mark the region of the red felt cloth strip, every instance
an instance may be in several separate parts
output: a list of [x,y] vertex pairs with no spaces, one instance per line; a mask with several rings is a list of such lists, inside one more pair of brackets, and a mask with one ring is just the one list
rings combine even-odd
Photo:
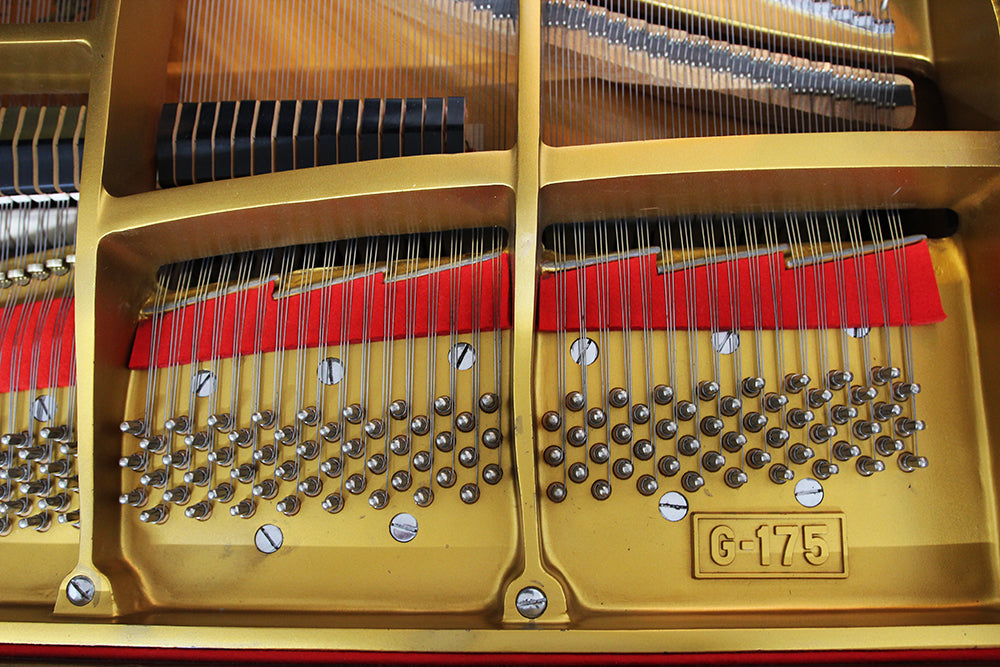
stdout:
[[[888,323],[893,326],[930,324],[945,319],[926,240],[898,250],[881,253],[883,265],[880,272],[875,253],[841,261],[841,280],[835,261],[788,270],[780,253],[675,271],[662,275],[657,273],[655,254],[546,274],[540,280],[538,302],[538,328],[542,331],[558,331],[558,311],[563,310],[565,328],[578,329],[582,315],[587,328],[621,329],[626,321],[630,329],[642,329],[644,304],[651,329],[668,328],[667,305],[672,281],[673,327],[680,329],[712,329],[714,316],[720,329],[754,329],[752,275],[759,276],[760,326],[765,329],[776,329],[774,285],[778,284],[781,327],[801,328],[798,304],[804,305],[805,328],[819,328],[821,295],[825,301],[826,327],[859,327],[864,323],[859,283],[865,285],[868,327],[886,324],[883,303],[888,305]],[[904,318],[898,263],[905,252],[906,286],[909,299],[909,318]],[[578,280],[582,271],[585,288],[584,308],[581,314]],[[622,272],[629,298],[621,298]],[[693,296],[694,316],[689,318],[688,306]],[[560,303],[557,290],[565,289],[564,303]],[[646,277],[646,294],[642,288],[642,272]],[[731,282],[737,285],[735,305]],[[847,316],[841,319],[842,304]],[[738,326],[733,327],[734,313]],[[772,270],[778,281],[772,281]]]
[[[467,333],[475,328],[477,309],[479,330],[507,329],[511,323],[508,255],[504,253],[495,258],[409,279],[386,283],[381,273],[279,299],[273,298],[275,282],[210,299],[166,313],[160,318],[150,318],[139,322],[130,360],[130,369],[149,368],[154,321],[160,320],[154,363],[156,367],[208,360],[215,356],[222,358],[252,354],[259,348],[262,352],[341,343],[345,298],[350,301],[346,339],[352,343],[368,340],[400,339],[407,336],[426,337],[429,330],[438,334]],[[416,303],[412,329],[408,328],[407,301]],[[457,283],[456,318],[452,321],[452,281]],[[328,299],[328,320],[322,325],[323,291]],[[221,319],[221,331],[215,334],[216,320]],[[499,301],[499,322],[495,316],[497,297]],[[303,316],[308,317],[304,327],[299,327]],[[284,329],[279,336],[279,323]]]
[[[72,298],[61,298],[14,305],[0,309],[0,325],[2,332],[0,339],[0,393],[28,390],[33,387],[39,389],[69,386],[75,383],[73,368],[74,311]],[[52,372],[54,364],[56,372],[54,378]],[[37,366],[32,368],[36,360]]]

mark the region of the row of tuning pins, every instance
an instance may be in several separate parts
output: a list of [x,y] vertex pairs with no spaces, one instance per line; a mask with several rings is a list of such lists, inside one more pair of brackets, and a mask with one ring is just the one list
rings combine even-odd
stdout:
[[[664,384],[653,387],[651,401],[662,408],[674,403],[674,419],[662,418],[650,426],[658,440],[677,440],[677,453],[687,457],[700,457],[701,468],[709,473],[722,472],[726,485],[737,490],[750,480],[744,466],[726,468],[726,454],[742,454],[746,469],[768,469],[767,476],[775,485],[793,481],[796,472],[786,463],[772,462],[771,450],[787,447],[787,463],[810,466],[814,477],[825,480],[840,472],[841,465],[853,461],[857,473],[867,478],[886,469],[883,459],[897,456],[898,467],[905,473],[928,467],[928,459],[906,450],[905,440],[926,429],[924,421],[904,416],[902,406],[922,388],[915,382],[900,381],[901,371],[895,367],[876,366],[871,369],[871,386],[856,384],[852,371],[830,370],[823,387],[810,387],[812,380],[805,372],[786,375],[781,392],[767,392],[764,377],[743,377],[739,396],[721,394],[719,383],[713,380],[700,381],[692,400],[675,400],[675,390]],[[630,404],[629,391],[617,386],[609,391],[604,405],[589,408],[583,416],[584,424],[565,428],[566,445],[585,448],[591,439],[590,431],[609,433],[613,444],[631,447],[631,457],[621,457],[612,462],[611,443],[597,442],[587,448],[587,459],[597,465],[609,465],[616,479],[629,480],[635,472],[634,459],[649,461],[657,450],[649,439],[635,437],[635,426],[649,424],[654,413],[646,403]],[[681,472],[683,466],[676,455],[662,455],[656,462],[657,473],[670,478]],[[541,457],[551,467],[564,466],[567,452],[562,444],[546,446]],[[555,434],[565,426],[559,411],[550,409],[541,416],[541,427]],[[585,461],[569,464],[566,477],[574,483],[586,482],[591,472]],[[680,486],[693,493],[707,484],[700,471],[684,472]],[[564,407],[576,414],[587,407],[586,397],[579,391],[571,391],[564,396]],[[642,495],[653,495],[660,487],[655,475],[642,474],[635,483]],[[602,501],[610,496],[611,484],[601,478],[591,485],[592,496]],[[562,481],[549,484],[546,493],[550,500],[560,503],[568,494]],[[703,452],[702,437],[720,438],[720,449]],[[815,447],[829,446],[833,460],[816,457]],[[698,420],[691,434],[680,434],[682,423]],[[705,403],[718,406],[718,415],[702,415]],[[749,436],[762,435],[761,446],[748,447]],[[871,442],[876,456],[864,454],[860,443]],[[790,395],[803,395],[802,406],[791,406]],[[844,403],[834,403],[835,392],[846,392]],[[749,402],[759,403],[758,410],[746,410]],[[838,439],[842,428],[849,431],[847,439]],[[802,442],[791,442],[801,433],[807,433]],[[737,421],[727,431],[726,418]],[[611,424],[615,410],[622,420]],[[822,411],[828,411],[828,419],[822,419]]]
[[55,523],[66,524],[79,528],[79,510],[74,508],[74,497],[78,492],[78,479],[75,462],[77,451],[76,443],[72,441],[72,429],[64,425],[41,427],[37,439],[25,431],[6,433],[0,437],[0,442],[6,449],[0,452],[0,536],[10,535],[14,527],[45,532]]
[[42,262],[30,262],[24,268],[14,267],[0,272],[0,289],[7,289],[13,287],[23,287],[28,285],[33,281],[44,281],[53,276],[62,276],[68,274],[75,262],[75,254],[69,254],[64,257],[51,257]]
[[[317,460],[323,448],[317,440],[302,439],[304,428],[315,428],[325,443],[340,443],[341,456],[331,456],[319,464],[319,472],[331,480],[342,476],[345,457],[358,460],[366,454],[366,442],[358,437],[344,438],[348,425],[361,426],[367,443],[385,439],[393,429],[379,417],[368,416],[361,405],[353,402],[341,411],[342,421],[323,422],[316,407],[310,406],[297,411],[295,424],[278,427],[275,413],[269,409],[253,413],[250,420],[257,431],[273,430],[273,443],[255,449],[252,462],[236,464],[236,449],[254,445],[254,431],[249,428],[235,428],[233,416],[225,412],[208,416],[205,432],[192,432],[188,416],[169,417],[163,425],[167,432],[181,436],[187,449],[169,451],[169,437],[148,434],[143,420],[127,420],[120,425],[121,432],[137,437],[140,451],[120,458],[119,466],[140,473],[140,487],[120,496],[120,504],[143,508],[148,502],[151,488],[166,488],[170,478],[168,467],[186,471],[183,476],[184,484],[164,491],[164,502],[184,506],[191,498],[192,486],[207,486],[212,478],[207,466],[192,468],[193,450],[208,451],[207,462],[229,468],[230,479],[209,490],[205,500],[185,508],[185,517],[205,520],[211,516],[212,502],[229,503],[235,499],[238,484],[252,484],[251,497],[230,507],[231,515],[246,519],[255,514],[258,499],[271,500],[278,496],[280,481],[293,482],[299,478],[301,462]],[[409,456],[415,441],[410,437],[432,437],[434,450],[447,454],[455,449],[457,437],[450,428],[431,434],[432,419],[425,415],[411,416],[408,402],[398,398],[390,403],[387,412],[391,420],[405,424],[409,432],[390,436],[386,445],[393,456]],[[443,395],[433,401],[435,416],[442,418],[453,416],[454,429],[460,434],[470,433],[476,429],[477,417],[471,410],[456,413],[453,398]],[[364,462],[366,471],[372,475],[386,474],[389,462],[385,452],[369,452]],[[309,475],[296,484],[297,491],[310,498],[322,493],[323,481],[318,475]],[[344,488],[352,495],[364,494],[368,481],[367,474],[353,473],[344,480]],[[478,447],[461,447],[455,459],[465,468],[475,468],[479,461]],[[412,467],[419,472],[430,472],[434,457],[430,451],[422,450],[412,453]],[[413,481],[409,470],[394,471],[389,483],[396,492],[409,491]],[[141,513],[140,520],[151,523],[163,523],[169,515],[169,506],[162,504]],[[459,475],[447,465],[436,470],[434,480],[442,489],[454,486]],[[491,427],[480,432],[480,443],[488,449],[497,449],[503,440],[499,428]],[[501,402],[496,393],[486,391],[476,402],[481,413],[495,413]],[[301,503],[295,494],[277,501],[276,510],[290,516],[298,512]],[[322,507],[331,514],[340,512],[346,502],[339,492],[324,497]],[[433,502],[434,496],[431,486],[420,486],[414,493],[414,504],[425,508]],[[387,507],[390,495],[381,487],[371,492],[367,501],[373,509]],[[487,464],[482,471],[482,480],[493,486],[503,477],[498,464]],[[479,500],[479,487],[468,483],[458,492],[464,503],[473,504]],[[275,466],[275,477],[257,481],[260,466]],[[281,446],[293,447],[296,458],[278,463]],[[164,468],[149,470],[154,455],[161,455]],[[224,435],[228,443],[213,449],[215,434]]]

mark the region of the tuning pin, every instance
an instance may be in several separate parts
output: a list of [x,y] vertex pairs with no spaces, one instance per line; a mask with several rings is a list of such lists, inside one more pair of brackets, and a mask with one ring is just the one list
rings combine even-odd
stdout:
[[360,439],[354,438],[344,442],[341,447],[342,452],[350,458],[358,458],[362,456],[364,452],[364,446]]
[[391,402],[388,408],[388,411],[391,418],[395,420],[404,420],[408,415],[408,405],[404,400],[398,399]]
[[833,394],[829,389],[823,388],[813,388],[808,391],[808,402],[811,408],[818,409],[829,403],[833,398]]
[[184,474],[183,481],[188,484],[193,484],[196,486],[206,486],[210,480],[210,473],[206,467],[202,466]]
[[453,410],[453,402],[450,396],[440,395],[434,401],[434,411],[441,416],[447,416],[451,414]]
[[632,421],[637,424],[644,424],[648,422],[651,416],[651,412],[648,406],[644,404],[635,404],[632,409]]
[[631,478],[634,472],[634,465],[631,460],[624,458],[618,458],[612,466],[612,471],[616,478],[624,480]]
[[77,453],[77,444],[74,442],[60,444],[58,449],[60,454],[67,456],[75,456]]
[[568,392],[565,398],[565,406],[570,410],[575,412],[581,410],[586,403],[584,395],[578,391]]
[[299,472],[299,464],[293,460],[289,460],[275,467],[275,475],[279,478],[286,481],[290,481],[295,479]]
[[319,456],[320,448],[317,442],[312,440],[301,443],[295,447],[295,451],[298,456],[306,460],[313,460]]
[[716,416],[705,416],[700,423],[700,429],[703,434],[707,436],[712,437],[719,435],[724,427],[724,422]]
[[41,510],[51,510],[57,512],[62,512],[69,508],[71,501],[71,495],[64,493],[59,493],[52,496],[40,498],[38,501],[38,508]]
[[16,482],[27,481],[31,476],[31,468],[27,465],[19,465],[4,469],[0,469],[0,478]]
[[575,426],[568,430],[567,435],[567,442],[573,446],[584,446],[587,442],[587,432],[583,427]]
[[921,387],[919,384],[910,382],[902,382],[898,383],[894,383],[892,387],[892,395],[895,400],[901,402],[905,402],[914,395],[920,393]]
[[810,410],[804,410],[799,408],[795,408],[788,411],[786,418],[788,425],[794,428],[803,428],[815,418],[814,413]]
[[256,465],[251,463],[244,463],[230,470],[230,478],[242,483],[251,483],[256,475],[257,469]]
[[788,448],[788,457],[793,463],[801,465],[814,458],[815,454],[813,449],[801,443],[797,443]]
[[888,436],[879,436],[875,442],[875,446],[876,452],[882,456],[889,457],[904,449],[904,443],[900,440],[892,438]]
[[640,494],[646,496],[650,496],[658,490],[658,484],[656,480],[652,475],[646,474],[639,476],[636,483],[636,487]]
[[44,439],[61,440],[67,439],[71,435],[71,431],[66,425],[59,425],[55,426],[46,426],[40,429],[39,436]]
[[925,423],[921,420],[916,420],[909,418],[903,418],[897,420],[895,423],[895,429],[897,434],[901,437],[907,437],[912,436],[914,433],[925,430]]
[[252,458],[262,465],[270,465],[274,464],[277,458],[277,450],[275,446],[271,445],[264,445],[253,452]]
[[206,423],[208,427],[219,432],[225,432],[231,427],[232,423],[231,415],[227,413],[217,413],[209,416]]
[[404,491],[410,488],[412,481],[411,475],[406,470],[399,470],[391,476],[390,483],[393,489],[397,491]]
[[768,420],[766,416],[758,412],[749,412],[744,417],[743,423],[746,430],[755,433],[761,431],[766,425]]
[[80,514],[79,510],[68,511],[57,515],[57,522],[61,524],[70,524],[79,529]]
[[78,476],[74,475],[58,479],[56,486],[61,490],[78,490],[79,481]]
[[677,447],[680,454],[687,456],[695,456],[700,450],[700,441],[692,435],[684,435],[678,440]]
[[365,423],[364,430],[368,437],[374,439],[379,439],[384,435],[385,431],[384,424],[382,420],[378,418],[374,418]]
[[543,414],[541,421],[543,428],[550,432],[555,432],[561,427],[562,421],[557,412],[553,411],[548,411]]
[[51,525],[51,515],[47,512],[41,512],[32,516],[21,518],[18,523],[18,528],[23,529],[32,528],[38,532],[44,532],[48,530]]
[[286,516],[293,516],[299,511],[300,503],[297,497],[293,495],[289,495],[276,503],[275,508],[277,511]]
[[162,469],[158,469],[143,474],[139,480],[141,485],[156,488],[161,488],[166,485],[168,477],[166,471]]
[[658,438],[665,439],[671,439],[676,436],[678,429],[677,424],[673,421],[669,419],[662,419],[656,422],[655,430]]
[[886,384],[900,377],[901,373],[900,369],[896,367],[885,367],[877,366],[872,368],[872,380],[875,384],[882,385]]
[[710,472],[716,472],[722,469],[726,462],[726,458],[719,452],[711,451],[705,453],[702,458],[702,464],[704,468]]
[[0,513],[11,514],[15,514],[19,516],[25,516],[31,512],[33,507],[32,501],[26,497],[22,497],[0,503]]
[[21,483],[19,487],[19,492],[24,495],[28,496],[33,495],[43,495],[47,493],[51,490],[51,485],[48,479],[40,479],[38,480],[33,480]]
[[329,422],[320,427],[318,433],[326,442],[335,442],[340,439],[341,431],[339,424],[334,422]]
[[134,419],[121,422],[120,427],[120,431],[125,434],[132,435],[137,437],[142,435],[145,430],[145,426],[143,420],[139,419]]
[[620,408],[624,407],[628,404],[629,398],[628,392],[624,389],[620,387],[617,387],[610,390],[608,396],[608,401],[613,408]]
[[234,450],[230,447],[224,447],[210,452],[207,456],[207,460],[222,466],[230,466],[234,457]]
[[831,408],[831,420],[836,424],[843,425],[847,424],[858,416],[858,411],[856,407],[845,405],[836,405]]
[[859,446],[851,444],[846,441],[840,441],[834,445],[833,450],[834,457],[841,461],[847,461],[855,457],[860,456],[861,450]]
[[912,472],[917,469],[928,468],[928,461],[925,457],[916,455],[910,452],[905,452],[900,454],[897,460],[899,468],[904,472]]
[[445,452],[449,452],[453,449],[455,440],[453,434],[449,431],[443,431],[436,436],[434,440],[436,448],[440,451]]
[[831,476],[839,472],[839,466],[825,459],[819,459],[813,463],[812,470],[814,477],[821,480],[827,479]]
[[806,388],[812,380],[806,373],[794,373],[786,375],[784,384],[785,390],[789,393],[797,393]]
[[[494,413],[499,407],[500,403],[498,395],[492,392],[488,392],[481,395],[479,401],[479,406],[482,411],[486,413]],[[476,496],[478,499],[478,491]]]
[[418,415],[411,420],[410,427],[411,430],[414,435],[421,436],[426,435],[430,429],[430,423],[427,417],[422,415]]
[[458,459],[459,463],[464,467],[469,468],[473,467],[478,463],[479,455],[476,449],[472,447],[465,447],[459,452]]
[[475,416],[470,412],[461,412],[455,419],[455,427],[462,432],[470,432],[475,427],[476,421]]
[[5,482],[4,484],[0,485],[0,501],[4,501],[9,500],[12,496],[17,490],[15,485],[14,485],[9,482]]
[[362,493],[365,489],[367,482],[365,476],[360,473],[356,473],[349,476],[344,483],[344,488],[351,493],[356,495]]
[[619,444],[628,444],[632,438],[632,428],[627,424],[621,423],[614,426],[611,433],[613,441]]
[[772,412],[777,412],[783,409],[787,405],[788,401],[787,396],[773,392],[766,393],[764,404],[767,411]]
[[187,432],[189,425],[189,419],[185,414],[180,416],[176,416],[168,419],[164,422],[164,427],[167,431],[180,434]]
[[659,405],[667,405],[673,400],[674,394],[673,389],[666,385],[661,384],[654,387],[653,394],[653,400]]
[[298,483],[297,490],[308,497],[315,497],[322,491],[323,485],[322,480],[317,476],[313,475],[307,477]]
[[873,407],[873,416],[879,421],[889,421],[889,420],[899,416],[902,412],[901,406],[897,404],[881,402],[876,402]]
[[202,521],[206,520],[211,517],[212,509],[212,503],[206,500],[203,500],[185,509],[184,513],[186,517]]
[[0,444],[12,447],[22,447],[28,444],[28,438],[27,433],[23,432],[17,433],[8,433],[0,436]]
[[793,471],[783,464],[778,463],[771,466],[768,472],[768,475],[771,481],[777,484],[783,484],[794,479],[794,471]]
[[445,467],[440,469],[435,477],[436,482],[443,488],[449,488],[454,485],[457,479],[457,476],[454,470],[450,467]]
[[167,443],[165,439],[156,435],[152,435],[140,439],[138,444],[139,448],[154,454],[162,454],[167,448]]
[[387,465],[387,460],[384,454],[380,453],[376,453],[371,455],[366,462],[367,469],[373,474],[377,475],[382,474],[386,471]]
[[765,380],[760,377],[745,377],[741,384],[741,389],[744,396],[748,398],[753,398],[758,396],[764,388],[766,384]]
[[852,403],[856,405],[862,405],[873,400],[877,397],[877,391],[874,387],[852,386],[850,393]]
[[424,472],[430,469],[432,461],[432,458],[429,452],[425,451],[421,451],[413,454],[412,461],[413,467],[419,471]]
[[565,500],[567,494],[567,490],[564,484],[560,482],[553,482],[546,488],[546,495],[553,503],[560,503]]
[[719,383],[711,380],[707,380],[699,383],[698,388],[698,396],[705,401],[710,401],[715,399],[719,395],[720,389]]
[[854,379],[853,373],[849,371],[836,370],[828,372],[828,383],[831,389],[839,391],[847,387]]
[[568,478],[575,483],[582,483],[589,477],[589,470],[586,464],[582,462],[578,462],[571,465],[570,466],[567,471]]
[[241,447],[245,447],[251,444],[253,436],[250,429],[244,428],[242,429],[238,429],[231,431],[228,435],[228,440],[234,444]]
[[485,482],[492,485],[497,483],[501,480],[503,473],[499,465],[495,463],[492,463],[485,466],[482,471],[482,477]]
[[182,485],[168,490],[163,493],[163,501],[181,505],[186,504],[190,498],[190,486]]
[[229,482],[224,482],[207,492],[206,497],[210,500],[226,503],[232,500],[235,494],[235,489]]
[[749,478],[745,471],[738,468],[728,468],[724,476],[724,479],[727,485],[731,488],[736,489],[740,488],[748,482]]
[[331,457],[324,461],[320,466],[320,471],[328,477],[333,478],[339,477],[342,473],[343,467],[343,463],[341,459],[336,457]]
[[697,491],[705,485],[705,480],[698,472],[690,471],[685,473],[682,477],[681,486],[687,491],[692,493]]
[[169,517],[169,507],[164,504],[159,504],[149,509],[142,511],[139,516],[141,522],[154,524],[163,524]]
[[697,407],[692,402],[684,400],[686,401],[680,401],[676,404],[675,411],[675,416],[682,421],[686,421],[690,420],[696,416],[698,411]]
[[433,501],[433,491],[427,487],[419,487],[414,494],[414,501],[417,506],[426,507],[430,505]]
[[0,537],[9,535],[11,532],[15,522],[8,517],[2,517],[0,520]]
[[301,423],[307,426],[314,426],[318,423],[319,417],[317,409],[313,406],[309,406],[297,412],[296,417]]
[[633,445],[632,450],[633,456],[637,459],[644,461],[651,459],[655,453],[655,446],[648,440],[643,439],[639,440]]
[[49,457],[50,453],[50,447],[43,445],[36,445],[23,448],[18,453],[18,459],[30,461],[40,461]]
[[658,472],[663,475],[669,477],[676,475],[680,471],[681,465],[677,458],[671,455],[665,455],[658,460],[657,465]]
[[356,424],[360,424],[364,417],[364,412],[359,404],[355,403],[348,406],[343,409],[342,414],[343,418],[347,420],[349,423]]
[[720,411],[722,415],[729,417],[737,415],[742,410],[742,402],[738,397],[732,396],[724,396],[720,402]]
[[119,498],[120,505],[127,505],[135,507],[142,507],[146,502],[148,497],[145,488],[140,487],[123,494]]
[[162,457],[163,464],[169,467],[173,467],[177,469],[183,469],[189,466],[190,456],[187,450],[178,450],[167,454]]
[[740,451],[747,444],[747,438],[743,434],[730,431],[724,434],[721,440],[722,447],[727,451],[733,453]]
[[389,444],[389,448],[392,453],[398,456],[406,455],[409,451],[409,438],[405,435],[397,435],[390,440]]
[[266,429],[272,427],[275,422],[275,415],[273,411],[268,410],[252,412],[251,418],[251,422],[258,427],[262,429]]
[[338,513],[343,509],[344,503],[342,496],[338,493],[334,493],[327,496],[321,503],[321,507],[326,511],[332,514]]
[[810,439],[816,444],[824,444],[837,435],[837,429],[833,426],[821,424],[814,424],[809,430]]
[[876,422],[864,420],[857,420],[853,426],[853,432],[856,437],[861,440],[866,440],[881,432],[881,426]]
[[870,476],[878,472],[884,471],[886,465],[880,460],[874,459],[868,456],[862,456],[857,459],[856,466],[857,472],[863,476]]
[[184,438],[184,444],[189,447],[193,448],[200,451],[207,449],[210,443],[207,434],[202,432],[198,432],[193,434],[189,435]]
[[494,449],[498,447],[502,441],[502,436],[499,429],[492,427],[487,429],[482,433],[481,440],[484,446],[489,449]]
[[790,438],[789,432],[784,429],[775,427],[768,429],[765,438],[767,444],[773,447],[783,447]]
[[606,479],[598,479],[591,485],[591,493],[594,498],[601,501],[608,499],[611,493],[611,486]]
[[230,508],[230,512],[231,516],[241,518],[250,518],[255,514],[257,506],[256,501],[252,498],[248,498],[240,501]]
[[766,452],[762,449],[754,448],[747,452],[746,459],[747,465],[756,470],[759,470],[771,462],[771,455]]
[[294,426],[289,425],[276,429],[274,432],[274,438],[275,442],[285,445],[289,445],[294,443],[298,435],[297,430]]
[[470,483],[462,486],[460,490],[459,495],[462,501],[467,504],[473,504],[478,501],[480,494],[480,488],[475,484]]
[[588,410],[586,418],[587,425],[593,428],[600,428],[604,426],[607,420],[607,416],[605,411],[597,406]]

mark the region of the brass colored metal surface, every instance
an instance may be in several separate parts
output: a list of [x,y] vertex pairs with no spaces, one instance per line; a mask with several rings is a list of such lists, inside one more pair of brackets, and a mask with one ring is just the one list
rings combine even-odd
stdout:
[[[176,4],[159,0],[106,0],[87,24],[0,26],[0,93],[88,92],[88,121],[78,222],[75,277],[80,527],[0,537],[0,563],[10,575],[0,595],[0,642],[121,646],[483,652],[634,652],[1000,647],[1000,410],[1000,306],[995,295],[1000,276],[1000,37],[996,1],[899,0],[896,49],[906,68],[930,85],[940,128],[909,132],[744,136],[560,147],[542,145],[542,55],[541,0],[520,1],[516,144],[509,150],[339,165],[156,191],[154,159],[156,123],[171,82],[168,66]],[[541,414],[559,399],[554,381],[555,335],[536,333],[541,230],[552,223],[639,215],[889,207],[952,208],[961,220],[958,234],[929,244],[947,320],[912,331],[922,385],[921,415],[929,424],[920,446],[932,465],[913,474],[890,468],[873,479],[845,473],[825,484],[825,499],[815,511],[797,504],[792,487],[754,478],[741,490],[728,489],[716,479],[690,498],[691,514],[676,524],[663,519],[657,503],[672,481],[648,498],[635,491],[635,479],[620,483],[606,502],[593,499],[587,483],[557,505],[544,497],[555,472],[540,459],[552,435],[537,427]],[[428,509],[397,501],[376,512],[360,498],[332,516],[311,499],[295,517],[282,517],[266,500],[251,521],[220,515],[202,523],[178,516],[161,526],[140,525],[134,508],[119,506],[118,495],[132,487],[116,463],[124,451],[120,419],[140,409],[142,376],[127,366],[136,326],[160,266],[186,259],[361,236],[502,225],[509,233],[513,327],[503,335],[511,353],[505,370],[504,477],[472,506],[445,492]],[[732,578],[694,558],[711,557],[711,530],[732,517],[733,540],[751,540],[765,522],[776,541],[786,525],[802,543],[792,569],[807,573],[805,543],[841,532],[847,561],[820,578]],[[389,521],[399,510],[413,513],[420,525],[416,540],[400,544],[389,537]],[[517,610],[517,594],[528,586],[543,590],[549,605],[531,622]],[[267,556],[254,546],[254,533],[265,522],[281,528],[283,548]],[[74,576],[88,576],[97,587],[93,602],[76,607],[64,592]]]

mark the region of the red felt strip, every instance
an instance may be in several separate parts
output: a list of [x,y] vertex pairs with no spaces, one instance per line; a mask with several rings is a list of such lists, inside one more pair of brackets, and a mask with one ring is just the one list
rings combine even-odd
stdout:
[[0,377],[0,393],[28,390],[33,387],[39,389],[69,386],[75,383],[73,368],[74,311],[72,298],[61,298],[14,305],[0,309]]
[[[346,298],[350,301],[346,340],[352,343],[404,338],[408,335],[427,337],[429,331],[439,334],[468,333],[478,324],[479,330],[506,329],[511,325],[508,257],[504,252],[499,257],[387,284],[382,273],[278,299],[274,299],[275,283],[236,292],[171,311],[158,318],[150,318],[139,322],[130,360],[130,369],[149,368],[154,322],[159,321],[154,367],[190,363],[193,357],[201,361],[270,351],[338,344],[342,338],[341,327]],[[412,329],[408,328],[407,301],[414,302],[416,306]],[[456,318],[452,321],[452,281],[459,287],[456,297]],[[322,308],[325,291],[329,317],[323,326]],[[222,321],[220,333],[214,332],[218,318]],[[498,323],[495,310],[497,297],[500,305]],[[302,316],[307,317],[306,326],[300,327]],[[495,279],[499,268],[499,285]]]
[[[821,295],[825,301],[826,327],[883,326],[887,321],[890,326],[931,324],[945,319],[927,245],[925,241],[881,254],[883,265],[880,272],[875,254],[795,269],[787,269],[780,253],[657,274],[654,254],[547,274],[539,280],[538,327],[540,331],[558,331],[560,310],[565,328],[573,331],[583,323],[589,328],[621,329],[626,321],[630,329],[642,329],[644,306],[652,329],[669,328],[668,311],[673,317],[673,327],[680,329],[712,329],[714,317],[720,329],[754,329],[755,312],[751,276],[759,276],[760,327],[773,330],[779,320],[783,328],[801,328],[799,304],[804,306],[804,328],[820,327]],[[897,262],[905,261],[909,316],[905,318]],[[581,272],[584,283],[584,307],[581,313],[579,281]],[[776,316],[774,293],[778,284],[780,318]],[[628,298],[621,297],[623,272]],[[644,272],[647,287],[645,295],[641,286]],[[564,304],[556,295],[565,289]],[[731,282],[737,283],[735,304]],[[861,295],[866,296],[867,308],[863,310]],[[718,287],[714,295],[709,290],[714,283]],[[693,318],[687,311],[693,300]],[[864,293],[858,291],[858,283],[865,285]],[[888,306],[888,319],[883,311],[883,303]],[[842,281],[836,265],[841,265]],[[842,306],[847,317],[840,317]]]

